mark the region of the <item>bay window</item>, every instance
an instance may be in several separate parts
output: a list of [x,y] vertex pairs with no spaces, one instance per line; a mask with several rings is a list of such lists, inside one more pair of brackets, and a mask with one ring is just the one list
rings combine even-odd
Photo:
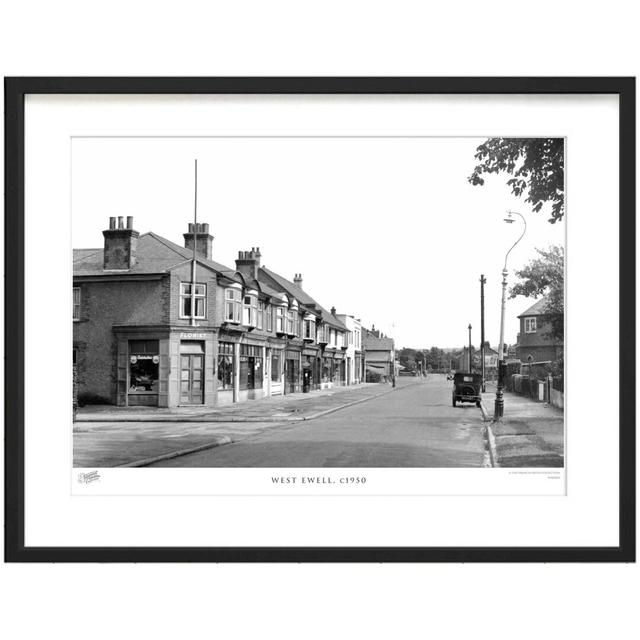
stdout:
[[225,291],[225,302],[224,319],[226,322],[239,323],[241,322],[241,315],[242,311],[241,300],[241,293],[240,289],[228,288]]

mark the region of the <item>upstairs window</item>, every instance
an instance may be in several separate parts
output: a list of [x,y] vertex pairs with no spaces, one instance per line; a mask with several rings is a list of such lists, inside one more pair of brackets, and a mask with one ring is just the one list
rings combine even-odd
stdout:
[[273,312],[272,308],[268,305],[266,305],[265,308],[266,325],[265,327],[266,331],[271,332],[273,331]]
[[292,310],[288,310],[286,316],[286,333],[294,336],[296,332],[295,327],[295,320],[296,322],[295,312]]
[[284,307],[276,307],[276,332],[281,333],[285,333],[285,328]]
[[241,291],[238,289],[229,288],[225,290],[225,300],[224,321],[239,324],[241,321],[242,308],[241,299]]
[[245,295],[243,303],[243,316],[242,323],[247,326],[255,327],[257,323],[258,300],[256,296],[252,295]]
[[536,324],[536,320],[535,316],[530,318],[524,318],[525,333],[536,333],[537,328]]
[[316,334],[315,326],[315,322],[309,318],[304,321],[303,338],[308,339],[315,340]]
[[80,320],[80,287],[73,287],[73,301],[72,308],[73,320],[76,321]]
[[258,329],[263,329],[264,321],[264,313],[265,305],[263,301],[258,301],[257,306],[257,312],[256,325]]
[[195,294],[193,297],[195,304],[195,311],[192,317],[192,289],[193,285],[190,283],[181,283],[180,288],[180,318],[189,318],[193,317],[201,319],[205,319],[206,284],[195,284]]

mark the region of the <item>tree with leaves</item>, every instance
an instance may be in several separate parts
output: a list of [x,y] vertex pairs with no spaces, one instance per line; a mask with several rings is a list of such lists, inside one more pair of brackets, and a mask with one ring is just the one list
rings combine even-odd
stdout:
[[552,245],[546,249],[535,249],[540,256],[532,260],[522,269],[514,273],[520,279],[510,290],[510,299],[519,295],[536,298],[545,295],[547,303],[545,312],[548,316],[551,324],[551,333],[553,337],[563,341],[564,334],[564,247],[556,245]]
[[515,196],[520,197],[526,194],[525,201],[531,203],[534,212],[538,212],[545,203],[550,203],[552,216],[548,222],[555,223],[564,217],[564,138],[490,138],[477,147],[475,157],[479,162],[468,180],[472,185],[484,185],[484,174],[500,173],[505,172],[513,177],[506,181]]

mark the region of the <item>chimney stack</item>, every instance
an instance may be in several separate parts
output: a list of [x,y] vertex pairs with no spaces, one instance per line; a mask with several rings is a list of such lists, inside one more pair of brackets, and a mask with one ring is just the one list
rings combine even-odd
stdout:
[[209,223],[197,223],[197,229],[194,223],[188,223],[188,232],[183,234],[184,240],[184,246],[191,251],[193,251],[194,241],[194,235],[196,239],[196,254],[210,260],[212,259],[212,242],[214,238],[209,233]]
[[117,217],[117,227],[115,217],[110,217],[109,222],[109,229],[103,231],[104,241],[104,249],[103,266],[104,270],[129,270],[136,264],[136,252],[139,233],[133,229],[133,216],[127,216],[127,225],[125,229],[124,224],[124,220],[122,216]]
[[238,251],[238,259],[236,259],[236,270],[246,277],[253,280],[257,279],[261,255],[259,247],[252,247],[251,251]]
[[335,306],[332,306],[331,311],[331,313],[334,317],[336,314],[336,310]]
[[294,276],[294,280],[293,281],[295,285],[302,289],[303,282],[301,274],[296,273]]

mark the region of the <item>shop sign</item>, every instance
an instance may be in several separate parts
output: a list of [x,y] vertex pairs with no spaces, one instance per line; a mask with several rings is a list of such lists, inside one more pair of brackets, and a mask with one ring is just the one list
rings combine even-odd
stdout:
[[138,354],[136,355],[131,355],[130,360],[132,364],[136,364],[138,361],[147,360],[151,360],[156,365],[159,361],[159,355]]
[[202,340],[206,339],[207,335],[206,333],[197,333],[185,332],[181,332],[180,334],[180,338],[182,339],[197,340]]

